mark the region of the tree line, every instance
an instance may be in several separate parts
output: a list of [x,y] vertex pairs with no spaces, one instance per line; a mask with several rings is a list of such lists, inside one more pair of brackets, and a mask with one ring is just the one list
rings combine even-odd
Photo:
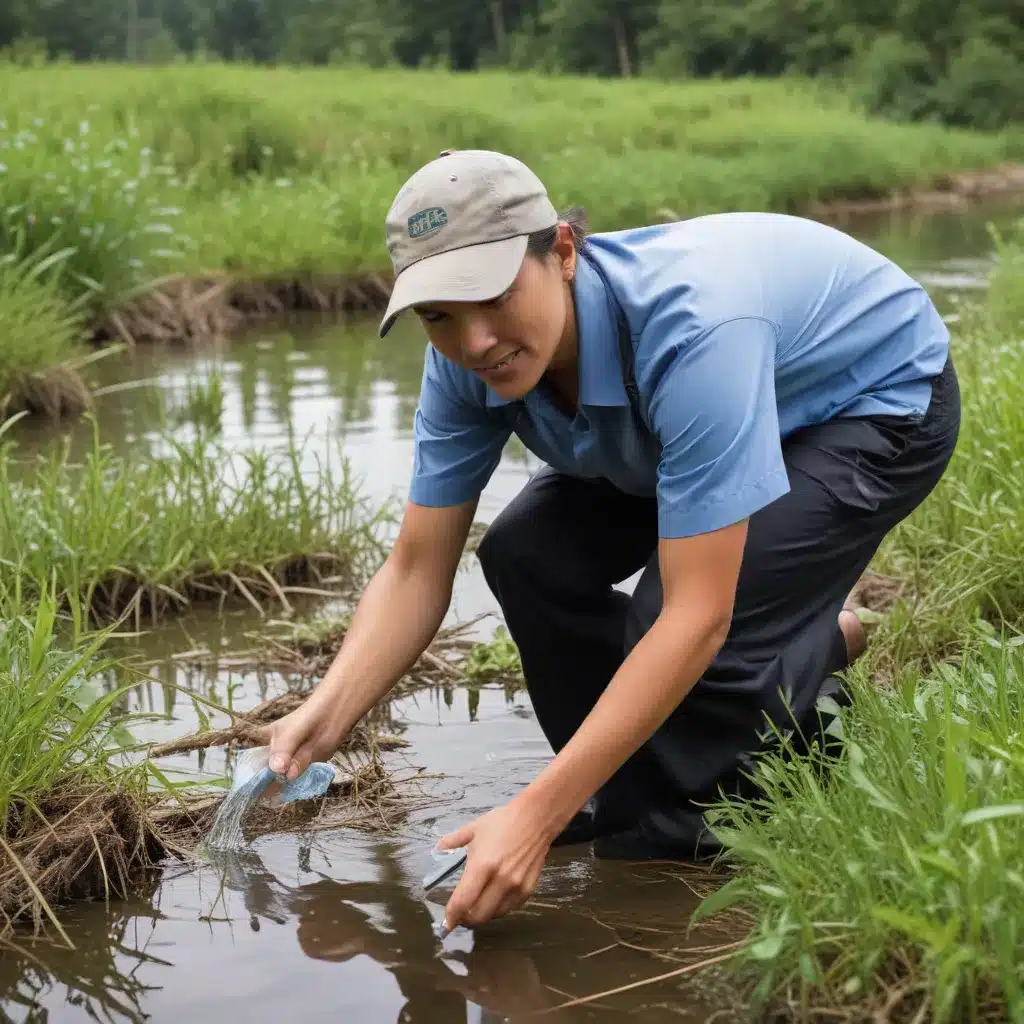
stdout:
[[270,64],[342,64],[371,66],[444,67],[459,71],[493,67],[616,76],[652,75],[664,78],[796,74],[842,78],[870,111],[903,120],[928,120],[992,130],[1024,119],[1024,25],[1019,0],[416,0],[170,0],[4,0],[0,5],[0,51],[16,62],[51,59],[155,62],[212,58]]

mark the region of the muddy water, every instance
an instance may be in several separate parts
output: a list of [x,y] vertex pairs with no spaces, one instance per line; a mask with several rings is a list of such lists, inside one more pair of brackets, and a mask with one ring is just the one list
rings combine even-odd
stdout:
[[[474,933],[457,933],[440,944],[431,933],[449,889],[423,899],[417,881],[433,864],[428,851],[440,834],[508,799],[531,779],[551,755],[524,696],[486,688],[480,694],[431,692],[394,705],[391,718],[411,746],[388,757],[400,775],[425,770],[424,793],[432,799],[394,832],[379,838],[349,831],[262,839],[233,860],[190,871],[171,865],[154,878],[151,891],[130,903],[76,908],[66,919],[75,952],[35,949],[30,959],[7,954],[0,962],[0,1020],[215,1020],[230,1014],[250,1022],[275,1021],[292,1012],[306,1020],[342,1020],[356,1024],[491,1022],[518,1019],[576,997],[623,986],[670,971],[674,963],[654,954],[685,942],[683,928],[696,899],[683,879],[662,868],[596,863],[584,847],[554,852],[528,910]],[[218,369],[225,382],[218,437],[232,450],[285,446],[290,435],[305,443],[306,466],[344,454],[363,493],[376,502],[403,495],[411,458],[411,429],[422,365],[423,337],[411,323],[402,324],[381,344],[371,323],[345,328],[307,320],[261,327],[227,345],[200,352],[142,349],[98,365],[99,383],[112,388],[98,399],[97,415],[103,438],[121,450],[157,448],[160,418],[182,408],[188,388]],[[167,739],[197,727],[197,713],[185,689],[240,708],[250,706],[289,685],[276,673],[184,669],[172,654],[199,646],[224,651],[247,645],[247,634],[267,626],[245,608],[221,615],[193,614],[170,623],[140,642],[154,664],[152,679],[133,693],[132,708],[150,716],[135,732],[140,739]],[[1023,212],[1019,202],[958,215],[876,217],[840,224],[900,261],[934,290],[945,310],[954,311],[957,292],[982,286],[989,261],[986,220],[1006,223]],[[676,979],[547,1014],[553,1020],[723,1021],[729,990],[702,982],[699,989]],[[479,519],[489,521],[538,467],[534,459],[513,441],[481,501]],[[497,610],[473,562],[460,574],[449,622]],[[162,766],[179,778],[219,777],[227,770],[221,751],[168,759]],[[706,947],[729,938],[708,931],[689,940]],[[84,425],[71,435],[80,451],[91,441]],[[21,439],[44,444],[53,437],[23,429]],[[498,619],[480,625],[485,635]]]

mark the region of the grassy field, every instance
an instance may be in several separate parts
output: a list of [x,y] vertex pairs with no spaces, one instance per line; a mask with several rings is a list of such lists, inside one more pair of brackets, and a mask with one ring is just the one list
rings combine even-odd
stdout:
[[799,82],[703,82],[676,85],[491,73],[462,76],[438,73],[265,69],[204,65],[181,68],[80,67],[39,70],[0,69],[0,149],[6,205],[19,207],[0,233],[34,215],[33,238],[40,244],[55,231],[77,248],[64,277],[71,286],[88,282],[102,301],[119,302],[144,280],[168,271],[229,270],[248,277],[306,272],[345,274],[387,270],[382,218],[397,188],[413,170],[445,148],[497,147],[520,156],[541,173],[558,205],[586,205],[598,231],[656,219],[741,207],[796,210],[812,200],[880,195],[892,189],[933,185],[952,172],[1024,157],[1024,137],[1019,132],[988,136],[928,126],[893,125],[863,118],[841,97]]
[[715,810],[738,878],[705,905],[709,913],[737,901],[758,920],[744,959],[760,999],[788,1003],[796,1017],[822,1006],[836,1015],[881,1012],[876,1019],[953,1021],[1020,1020],[1024,1011],[1024,965],[1018,953],[1024,932],[1024,884],[1019,853],[1024,837],[1024,749],[1024,582],[1020,554],[1024,544],[1024,371],[1024,278],[1015,273],[1024,249],[1006,244],[987,306],[968,315],[957,328],[955,345],[964,404],[961,440],[947,476],[927,502],[891,536],[875,567],[899,577],[907,589],[874,635],[869,652],[849,675],[854,707],[839,712],[839,730],[848,743],[841,757],[765,758],[759,769],[765,799],[758,806],[723,805]]
[[[74,415],[89,405],[89,394],[72,362],[86,337],[149,340],[212,334],[280,298],[270,283],[305,286],[303,303],[374,306],[387,294],[386,280],[362,294],[370,276],[389,273],[382,222],[394,194],[411,172],[445,148],[493,147],[515,153],[541,173],[558,205],[584,205],[596,231],[738,207],[798,211],[815,201],[869,197],[941,184],[952,173],[1024,159],[1024,132],[985,135],[925,125],[895,125],[863,117],[841,95],[804,82],[615,82],[524,74],[251,68],[206,64],[187,67],[138,68],[100,65],[35,69],[0,66],[0,259],[26,266],[18,271],[0,262],[0,400],[8,410]],[[244,297],[209,288],[210,280],[223,275],[248,287]],[[146,300],[155,283],[163,282],[160,301]],[[167,283],[172,275],[185,275],[185,285]]]

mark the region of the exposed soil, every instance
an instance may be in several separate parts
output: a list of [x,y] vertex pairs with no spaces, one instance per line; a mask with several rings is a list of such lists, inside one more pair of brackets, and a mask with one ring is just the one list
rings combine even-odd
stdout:
[[868,571],[863,574],[850,596],[851,605],[863,607],[875,613],[884,614],[891,611],[896,602],[906,594],[907,582],[897,578]]
[[226,272],[215,276],[166,278],[156,282],[151,289],[123,307],[110,313],[97,326],[92,339],[99,343],[118,341],[132,345],[147,342],[167,342],[204,343],[237,330],[247,323],[290,312],[348,313],[371,313],[384,309],[389,299],[392,283],[388,275],[373,273],[357,276],[341,275],[336,278],[317,278],[306,276],[285,276],[257,281],[236,280]]
[[58,365],[36,373],[28,374],[19,379],[6,393],[0,396],[0,420],[22,412],[50,420],[73,419],[82,415],[90,406],[90,392],[84,380],[73,366]]
[[908,208],[966,209],[972,201],[1024,191],[1024,164],[1005,164],[995,168],[956,172],[937,182],[935,188],[910,190],[893,190],[885,195],[858,199],[848,198],[812,202],[806,210],[809,215],[826,217],[883,212]]
[[61,787],[36,800],[34,807],[22,801],[12,806],[8,814],[0,872],[0,912],[3,924],[0,933],[7,933],[14,922],[30,921],[37,930],[47,916],[43,901],[52,906],[74,900],[127,896],[138,870],[152,865],[161,852],[161,845],[147,818],[145,805],[137,790],[114,790],[94,784],[74,784]]
[[[287,593],[310,593],[310,587],[322,588],[324,579],[346,573],[351,567],[342,556],[327,552],[286,557],[254,568],[214,571],[196,568],[185,582],[174,588],[141,580],[131,571],[115,570],[95,585],[90,596],[89,612],[101,623],[123,619],[133,620],[136,628],[140,630],[144,616],[154,623],[160,621],[170,609],[179,612],[196,602],[242,598],[262,615],[265,602],[279,602],[286,612],[292,608]],[[322,596],[341,596],[333,591],[317,591]]]

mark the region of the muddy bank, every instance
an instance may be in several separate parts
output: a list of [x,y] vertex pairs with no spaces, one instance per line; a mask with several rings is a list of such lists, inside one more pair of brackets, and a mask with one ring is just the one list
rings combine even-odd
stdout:
[[972,202],[987,198],[1013,195],[1024,192],[1024,164],[1005,164],[995,168],[957,172],[944,177],[935,183],[934,187],[911,190],[894,190],[880,196],[855,197],[811,202],[804,211],[810,216],[830,219],[852,215],[885,212],[907,209],[968,210]]
[[284,275],[263,280],[240,280],[225,272],[214,275],[168,278],[155,282],[152,288],[126,305],[110,313],[95,328],[92,339],[96,343],[122,342],[130,345],[149,342],[204,342],[231,334],[251,322],[291,312],[339,313],[350,314],[379,312],[386,308],[392,285],[390,275],[377,273],[315,277],[304,275]]

